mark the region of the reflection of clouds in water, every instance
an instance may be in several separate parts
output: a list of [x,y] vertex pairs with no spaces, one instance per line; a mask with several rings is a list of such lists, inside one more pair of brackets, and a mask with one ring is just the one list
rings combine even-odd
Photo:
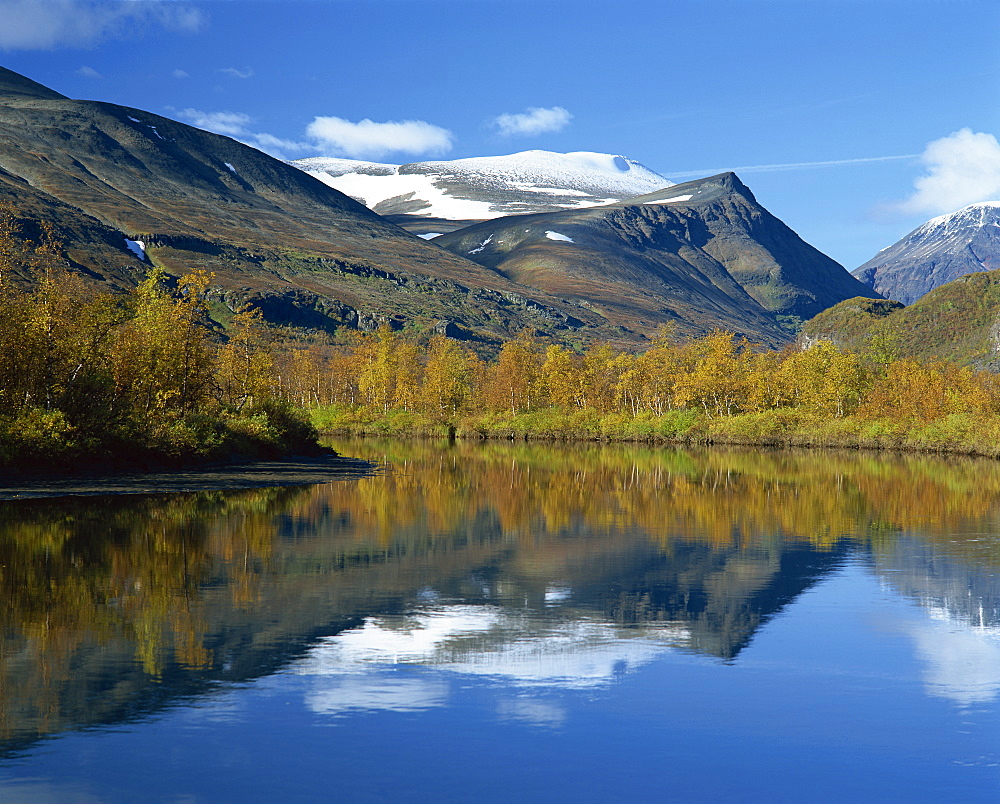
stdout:
[[[318,685],[307,701],[314,711],[327,714],[363,709],[413,711],[443,704],[447,696],[447,683],[409,679],[396,681],[382,671],[397,665],[431,666],[454,674],[495,677],[522,688],[582,689],[605,685],[689,639],[687,630],[681,625],[625,630],[603,622],[586,620],[556,621],[525,612],[512,613],[495,606],[455,606],[420,611],[410,615],[369,617],[362,626],[320,641],[295,668],[295,673],[316,677]],[[561,723],[566,714],[553,704],[523,697],[501,704],[500,717],[547,725]]]
[[943,617],[943,611],[935,611],[934,621],[916,624],[911,631],[919,656],[925,661],[924,682],[929,694],[950,699],[961,705],[968,705],[993,701],[1000,695],[1000,631],[995,628],[979,628],[960,623]]
[[564,708],[552,702],[528,697],[500,701],[497,708],[498,717],[502,720],[509,721],[520,721],[533,726],[555,728],[562,726],[566,720],[567,714]]
[[444,705],[448,697],[449,687],[446,682],[423,679],[397,679],[374,673],[369,677],[349,676],[324,683],[306,696],[307,707],[317,714],[336,715],[365,710],[375,710],[401,712],[417,712]]

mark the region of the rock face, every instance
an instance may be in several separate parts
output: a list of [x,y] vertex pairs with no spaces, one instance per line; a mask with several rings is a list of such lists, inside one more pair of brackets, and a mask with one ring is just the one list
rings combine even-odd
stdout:
[[855,270],[853,276],[886,297],[907,304],[912,303],[928,292],[965,274],[1000,269],[1000,203],[977,203],[950,214],[932,219]]
[[583,210],[511,217],[488,221],[434,239],[437,244],[521,283],[546,289],[628,322],[626,326],[645,332],[657,324],[672,322],[684,333],[695,334],[719,326],[743,333],[757,332],[763,343],[777,344],[788,340],[788,332],[780,327],[775,316],[804,319],[849,297],[878,295],[854,279],[844,268],[801,240],[793,231],[759,205],[749,190],[732,172],[679,185],[616,204]]

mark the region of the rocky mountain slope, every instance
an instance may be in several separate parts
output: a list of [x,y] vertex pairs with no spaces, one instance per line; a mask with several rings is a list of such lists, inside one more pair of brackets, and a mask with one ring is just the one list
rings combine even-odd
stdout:
[[613,337],[618,330],[596,314],[556,297],[518,285],[502,275],[444,251],[404,231],[348,197],[287,164],[234,141],[138,109],[97,102],[72,100],[0,67],[0,199],[14,203],[29,232],[39,218],[52,221],[79,271],[117,286],[130,286],[155,262],[175,274],[200,268],[215,272],[215,295],[222,315],[243,300],[253,300],[273,322],[330,330],[342,325],[370,327],[382,318],[433,327],[435,320],[460,318],[470,337],[494,339],[510,336],[526,326],[554,335],[569,329],[594,330],[593,337]]
[[698,332],[715,325],[745,332],[754,327],[763,335],[762,342],[775,344],[788,335],[766,321],[805,319],[849,297],[878,295],[854,279],[843,267],[804,242],[790,229],[759,205],[750,190],[733,174],[728,173],[675,186],[623,202],[589,209],[510,217],[487,221],[434,239],[437,244],[517,281],[560,294],[601,311],[637,331],[646,331],[656,323],[674,322],[681,332]]
[[[600,340],[641,347],[663,324],[675,323],[682,336],[724,327],[763,345],[780,346],[792,338],[785,324],[849,297],[870,292],[759,206],[748,189],[730,174],[675,186],[629,200],[593,207],[580,206],[670,183],[624,158],[588,153],[558,155],[535,152],[507,157],[425,164],[421,179],[448,171],[452,201],[461,190],[495,213],[543,203],[560,211],[502,217],[426,242],[305,172],[237,142],[134,108],[68,98],[0,67],[0,201],[12,202],[29,238],[41,219],[52,221],[79,273],[119,288],[133,286],[154,263],[177,275],[197,268],[213,272],[213,313],[223,325],[236,307],[248,301],[261,309],[270,322],[329,332],[341,327],[372,329],[382,320],[422,333],[434,329],[489,345],[527,329],[577,346]],[[378,178],[382,165],[365,168]]]
[[933,218],[852,272],[856,278],[886,297],[909,305],[928,292],[965,274],[1000,269],[1000,203],[977,203],[950,214]]
[[290,163],[416,233],[426,237],[455,230],[476,221],[511,215],[577,209],[623,200],[670,186],[674,183],[634,161],[621,156],[589,152],[559,153],[536,150],[507,155],[393,165],[323,157],[297,160]]

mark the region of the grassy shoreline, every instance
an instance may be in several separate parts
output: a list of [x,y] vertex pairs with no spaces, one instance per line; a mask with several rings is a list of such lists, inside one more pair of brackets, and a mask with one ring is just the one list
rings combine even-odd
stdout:
[[80,432],[58,411],[30,410],[18,417],[0,417],[0,475],[57,475],[93,472],[152,471],[194,468],[236,463],[280,459],[292,456],[324,456],[332,452],[318,443],[319,434],[303,412],[282,403],[269,403],[250,414],[194,414],[163,421],[143,423],[123,422],[117,426],[89,432]]
[[383,411],[361,406],[335,405],[311,409],[312,422],[321,435],[336,436],[425,437],[476,440],[539,440],[670,444],[862,449],[951,454],[1000,458],[1000,415],[954,413],[931,421],[857,417],[827,418],[795,410],[781,410],[713,417],[697,410],[674,410],[661,416],[544,409],[528,413],[493,413],[442,420],[406,410]]

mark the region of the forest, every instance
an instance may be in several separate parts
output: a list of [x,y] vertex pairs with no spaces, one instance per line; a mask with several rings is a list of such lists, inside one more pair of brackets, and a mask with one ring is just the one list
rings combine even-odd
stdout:
[[157,464],[249,457],[268,457],[316,449],[316,433],[306,415],[272,392],[273,365],[264,344],[260,313],[236,310],[228,339],[222,340],[209,324],[206,294],[211,277],[200,271],[174,281],[155,267],[130,294],[100,292],[71,269],[50,226],[42,223],[37,232],[28,232],[9,205],[0,207],[0,374],[0,465],[50,469],[126,461]]
[[856,351],[843,350],[827,339],[801,343],[779,352],[760,348],[729,332],[717,331],[695,338],[681,338],[664,328],[643,352],[630,352],[602,342],[574,348],[524,332],[491,350],[488,345],[382,325],[377,331],[306,335],[269,328],[255,308],[226,309],[227,329],[213,323],[210,306],[212,275],[200,271],[175,279],[156,267],[130,293],[101,292],[72,270],[52,229],[43,223],[31,232],[10,205],[0,207],[0,372],[0,465],[53,465],[126,458],[156,461],[215,460],[238,456],[267,457],[315,448],[317,431],[332,434],[863,447],[1000,455],[1000,384],[994,374],[944,361],[921,361],[900,353],[901,335],[888,327],[877,330]]
[[281,397],[311,410],[321,432],[345,434],[435,434],[479,438],[532,438],[893,448],[1000,455],[1000,384],[994,374],[942,361],[921,361],[898,353],[898,337],[889,329],[876,332],[861,351],[844,351],[827,339],[778,351],[760,349],[729,332],[717,331],[694,339],[678,339],[663,330],[644,352],[633,353],[600,343],[576,352],[560,344],[544,343],[524,333],[502,345],[496,358],[483,361],[473,350],[440,335],[431,336],[425,346],[385,327],[335,349],[299,349],[291,354],[280,386]]

